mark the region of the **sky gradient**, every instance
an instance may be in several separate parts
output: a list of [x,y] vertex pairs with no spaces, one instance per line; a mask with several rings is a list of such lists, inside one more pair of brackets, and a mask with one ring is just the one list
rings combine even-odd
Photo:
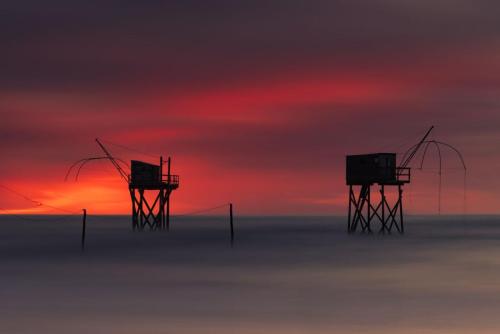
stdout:
[[[345,154],[383,151],[402,152],[421,137],[430,125],[437,126],[431,138],[448,142],[461,150],[467,162],[466,207],[467,213],[499,213],[500,181],[497,176],[500,165],[500,3],[493,1],[393,1],[192,1],[173,2],[93,1],[19,1],[3,4],[0,34],[3,42],[0,94],[2,157],[0,183],[47,204],[77,211],[84,207],[93,213],[129,213],[130,202],[127,189],[109,162],[94,163],[83,171],[79,181],[63,182],[67,169],[77,159],[101,154],[93,139],[97,137],[155,155],[173,156],[173,172],[181,175],[181,186],[173,195],[173,214],[232,201],[241,214],[344,214],[348,196],[344,178]],[[412,185],[405,188],[407,213],[437,213],[437,152],[429,150],[428,170],[414,173]],[[464,180],[457,157],[445,152],[443,183],[443,213],[463,213]],[[29,213],[54,211],[40,207],[0,188],[0,208]],[[141,159],[153,162],[150,158],[110,145],[109,150],[122,159]]]

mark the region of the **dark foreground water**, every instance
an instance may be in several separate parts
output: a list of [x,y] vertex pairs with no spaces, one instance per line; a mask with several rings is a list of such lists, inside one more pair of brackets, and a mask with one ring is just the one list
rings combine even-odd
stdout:
[[170,232],[131,232],[128,217],[88,217],[87,252],[80,253],[80,217],[65,220],[43,217],[29,222],[6,216],[0,218],[0,333],[278,333],[500,333],[500,218],[493,217],[408,218],[405,236],[346,235],[344,218],[291,217],[236,218],[236,240],[234,248],[230,248],[227,218],[175,218]]

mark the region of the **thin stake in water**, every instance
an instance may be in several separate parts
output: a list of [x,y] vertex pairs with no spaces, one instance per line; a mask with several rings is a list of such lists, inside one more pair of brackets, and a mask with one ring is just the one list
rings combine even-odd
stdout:
[[82,230],[81,247],[82,253],[85,249],[85,241],[86,223],[86,219],[87,213],[86,209],[82,209],[83,213]]
[[234,241],[234,235],[233,218],[233,205],[231,202],[229,205],[230,223],[231,242],[231,245],[233,245]]

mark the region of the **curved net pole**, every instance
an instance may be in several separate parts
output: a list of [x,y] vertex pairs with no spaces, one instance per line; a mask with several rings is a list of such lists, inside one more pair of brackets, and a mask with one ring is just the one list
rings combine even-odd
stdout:
[[[78,178],[83,167],[88,163],[92,161],[99,160],[110,159],[107,157],[102,157],[100,158],[90,158],[83,162],[82,162],[77,171],[75,175],[75,181],[78,181]],[[129,165],[124,161],[122,159],[116,158],[114,159],[128,168],[130,169]]]
[[[438,152],[439,158],[439,205],[439,213],[441,210],[441,202],[442,180],[442,161],[441,146],[445,147],[453,151],[458,157],[462,166],[464,171],[463,182],[463,211],[465,216],[467,208],[466,202],[467,198],[467,168],[464,157],[460,151],[455,147],[447,143],[441,141],[433,140],[427,140],[422,143],[426,144],[424,149],[420,163],[419,169],[423,169],[424,162],[427,155],[428,149],[431,144],[435,146]],[[409,155],[418,145],[417,144],[409,148],[402,156],[401,161],[405,161]]]
[[466,194],[467,190],[467,181],[466,183],[467,177],[467,169],[464,158],[463,157],[460,151],[453,146],[449,144],[442,142],[437,141],[439,142],[438,143],[447,147],[453,150],[458,156],[459,157],[461,162],[464,169],[463,188],[463,211],[464,215],[466,214],[467,210],[467,198]]
[[[83,167],[88,163],[92,161],[99,160],[109,159],[108,157],[104,156],[102,157],[94,157],[81,159],[72,164],[68,170],[65,176],[65,182],[67,181],[70,175],[74,168],[78,167],[77,171],[75,175],[75,181],[77,181],[80,173]],[[118,158],[114,158],[123,165],[130,169],[130,166],[123,160]]]
[[441,213],[441,209],[442,189],[442,154],[441,149],[438,142],[434,140],[431,140],[426,142],[426,146],[421,160],[420,169],[423,169],[423,166],[427,151],[429,146],[432,144],[434,145],[437,151],[439,160],[438,171],[438,179],[439,177],[438,186],[438,212],[439,216]]
[[467,169],[464,158],[463,157],[460,151],[453,146],[444,142],[438,141],[434,141],[439,144],[447,147],[453,150],[458,156],[461,162],[464,169],[465,170]]
[[[463,156],[459,150],[453,146],[447,143],[434,140],[430,140],[432,141],[428,141],[421,161],[420,169],[422,169],[424,161],[426,154],[427,148],[432,142],[435,146],[438,151],[439,159],[439,171],[438,169],[439,177],[439,201],[440,203],[441,201],[442,177],[442,162],[441,145],[455,152],[459,159],[462,165],[464,171],[463,178],[463,211],[465,216],[466,210],[466,205],[467,181],[466,183],[467,177],[467,169],[466,165],[465,160]],[[439,207],[440,208],[442,204],[439,203]]]
[[467,177],[467,170],[464,170],[463,190],[463,211],[464,217],[467,213],[467,195],[466,197],[467,183],[466,181]]
[[467,190],[467,168],[464,157],[463,156],[459,150],[453,146],[449,144],[444,142],[437,141],[435,142],[446,147],[452,150],[456,153],[460,160],[463,167],[464,172],[463,185],[463,211],[464,215],[466,214],[467,206],[467,194],[466,196]]
[[72,164],[67,171],[67,172],[64,179],[65,183],[68,180],[69,176],[71,173],[74,167],[75,167],[79,164],[83,162],[84,162],[90,158],[85,158],[77,161]]
[[419,168],[421,171],[423,168],[424,161],[429,147],[431,143],[430,142],[426,142],[426,145],[423,152]]
[[432,141],[434,144],[437,150],[439,158],[439,166],[438,173],[439,177],[438,188],[438,213],[440,216],[441,212],[441,204],[442,184],[442,157],[441,150],[439,145],[436,141]]
[[418,152],[421,146],[425,143],[427,138],[432,131],[434,127],[435,126],[431,126],[422,139],[415,145],[413,149],[406,158],[406,159],[403,160],[400,166],[402,168],[406,168],[414,157]]
[[87,164],[92,161],[104,159],[105,158],[90,158],[88,159],[87,159],[81,163],[75,175],[75,181],[78,181],[78,178],[81,171],[83,167]]
[[403,153],[405,154],[403,154],[399,165],[403,165],[402,164],[407,158],[410,153],[411,152],[419,145],[417,144],[416,144],[412,146]]
[[[453,146],[447,143],[439,141],[433,140],[429,140],[427,141],[423,142],[427,144],[426,148],[424,150],[424,157],[427,150],[427,146],[431,144],[432,143],[436,143],[440,145],[447,146],[445,147],[449,148],[455,152],[459,158],[462,165],[464,169],[467,169],[463,156],[459,150]],[[409,152],[410,152],[418,145],[413,145],[403,154],[402,159],[403,160],[408,156]],[[422,161],[421,164],[422,166]]]

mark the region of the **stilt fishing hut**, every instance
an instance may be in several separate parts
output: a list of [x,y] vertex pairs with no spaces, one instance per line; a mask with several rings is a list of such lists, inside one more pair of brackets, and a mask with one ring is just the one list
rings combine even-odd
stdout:
[[[179,175],[171,175],[171,158],[167,158],[167,174],[163,173],[164,158],[160,157],[159,165],[152,164],[136,160],[132,160],[130,166],[130,175],[126,173],[118,162],[97,138],[96,141],[105,154],[107,159],[111,162],[128,185],[132,206],[132,228],[135,230],[143,230],[146,226],[153,230],[164,229],[169,229],[170,223],[170,197],[173,191],[179,187]],[[145,196],[149,193],[151,196]]]
[[[396,153],[380,153],[346,156],[346,183],[349,187],[348,228],[349,233],[355,232],[359,229],[363,232],[372,232],[372,223],[376,222],[380,223],[379,233],[391,232],[394,227],[400,234],[404,233],[403,196],[403,185],[411,182],[411,170],[408,165],[427,138],[433,128],[432,126],[422,139],[405,158],[407,158],[398,166],[396,160]],[[396,201],[391,204],[388,200],[386,191],[388,187],[397,187],[397,194]],[[371,188],[377,184],[380,188],[379,201],[372,201]]]

